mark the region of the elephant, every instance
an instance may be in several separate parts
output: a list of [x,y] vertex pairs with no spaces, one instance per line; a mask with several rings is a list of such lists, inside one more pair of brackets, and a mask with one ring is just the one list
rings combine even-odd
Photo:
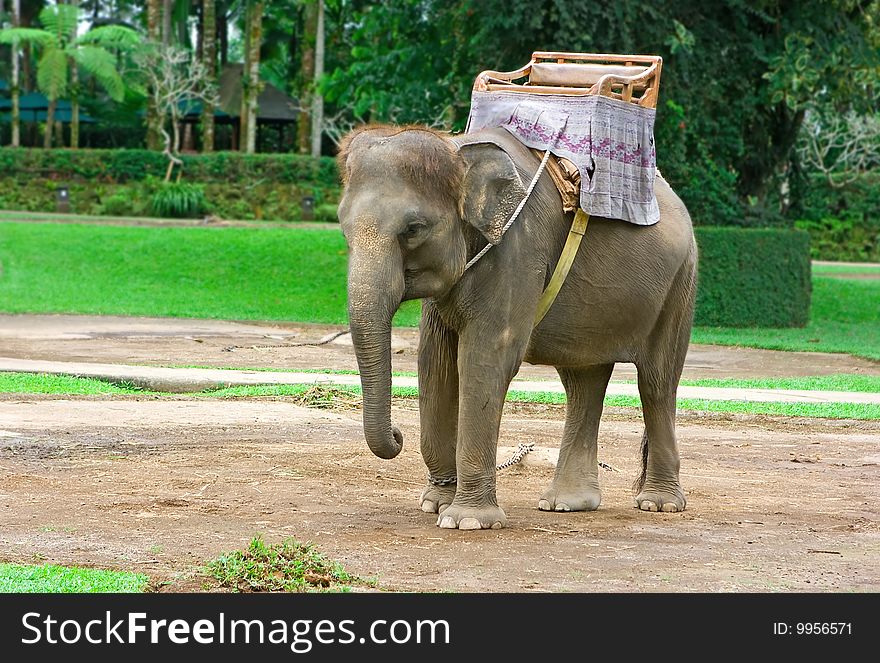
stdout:
[[[635,363],[645,427],[641,445],[641,475],[634,484],[635,506],[644,511],[679,512],[687,503],[679,478],[680,460],[675,433],[676,393],[690,337],[696,289],[697,249],[687,208],[661,176],[654,180],[661,221],[642,227],[619,220],[592,218],[566,281],[543,321],[533,324],[538,301],[553,272],[571,226],[572,214],[563,212],[560,195],[546,171],[540,177],[519,216],[502,237],[503,226],[521,200],[541,161],[502,127],[457,136],[420,126],[364,125],[343,138],[337,158],[343,187],[337,216],[348,247],[348,301],[350,330],[362,381],[364,438],[374,454],[387,460],[399,454],[404,438],[391,421],[391,320],[404,300],[422,299],[418,360],[420,444],[429,479],[418,501],[423,511],[438,514],[437,526],[449,529],[500,529],[508,523],[496,495],[496,452],[503,405],[509,385],[523,362],[556,367],[567,396],[565,423],[554,479],[536,505],[542,511],[588,511],[597,509],[601,500],[596,444],[606,388],[616,362]],[[489,242],[494,246],[469,270],[465,264]]]

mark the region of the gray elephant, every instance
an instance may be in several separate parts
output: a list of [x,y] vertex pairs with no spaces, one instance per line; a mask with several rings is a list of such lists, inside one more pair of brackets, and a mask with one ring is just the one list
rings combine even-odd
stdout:
[[[423,511],[437,513],[441,528],[480,529],[505,527],[507,519],[496,498],[496,450],[503,404],[509,384],[523,362],[556,366],[568,396],[565,425],[555,477],[537,504],[544,511],[592,511],[600,505],[597,457],[597,436],[605,391],[616,361],[636,364],[645,425],[642,447],[642,475],[635,484],[636,503],[642,511],[682,511],[686,502],[679,480],[679,455],[674,431],[676,394],[690,336],[695,295],[697,252],[687,208],[662,178],[655,179],[661,222],[645,228],[617,220],[593,218],[562,290],[541,323],[533,325],[537,304],[559,257],[572,222],[549,175],[543,174],[518,219],[501,238],[501,228],[523,196],[541,161],[502,128],[480,132],[488,143],[474,143],[474,134],[454,137],[424,128],[367,126],[346,136],[338,158],[344,189],[338,217],[350,251],[348,282],[350,326],[363,386],[365,438],[372,452],[387,460],[399,454],[404,439],[390,418],[391,356],[391,318],[403,300],[423,298],[418,363],[421,451],[430,477],[419,501]],[[498,244],[467,272],[464,265],[488,243]]]

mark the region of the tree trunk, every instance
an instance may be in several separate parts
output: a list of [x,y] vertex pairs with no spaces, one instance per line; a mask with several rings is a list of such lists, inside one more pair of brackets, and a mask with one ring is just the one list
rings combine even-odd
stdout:
[[[79,80],[77,64],[73,57],[68,58],[70,70],[71,121],[70,128],[70,148],[77,149],[79,145],[80,114],[79,93]],[[69,0],[69,4],[75,7],[79,7],[80,0]],[[76,28],[73,33],[71,40],[76,39]]]
[[264,5],[262,1],[257,0],[248,4],[247,37],[246,48],[247,56],[245,64],[245,69],[242,98],[244,107],[242,111],[242,148],[248,154],[254,154],[256,145],[256,136],[258,97],[261,87],[259,76],[260,54],[260,48],[262,40],[262,18]]
[[250,85],[249,78],[250,66],[249,62],[250,52],[248,40],[250,35],[250,0],[246,0],[244,8],[243,60],[244,59],[242,71],[241,84],[241,96],[239,112],[239,151],[245,151],[246,146],[246,142],[245,138],[246,134],[248,100],[248,96]]
[[48,105],[47,112],[47,116],[44,135],[44,141],[43,145],[45,149],[51,148],[52,142],[52,134],[54,130],[54,123],[55,109],[58,101],[54,99],[50,99]]
[[[11,47],[12,65],[10,93],[12,105],[11,118],[12,125],[11,146],[16,147],[20,146],[20,81],[19,58],[19,48],[17,43],[13,43]],[[19,27],[20,21],[20,0],[13,0],[12,7],[12,23],[13,27]]]
[[79,145],[80,114],[79,93],[78,87],[79,85],[78,71],[76,62],[70,57],[71,77],[71,103],[70,148],[77,149]]
[[311,156],[316,157],[321,156],[321,146],[323,130],[323,98],[318,86],[324,70],[325,43],[324,26],[324,0],[317,0],[317,15],[315,45],[315,60],[312,96],[311,131]]
[[217,32],[220,49],[220,63],[222,69],[228,62],[228,9],[225,5],[219,15],[218,29]]
[[312,81],[314,76],[315,66],[315,36],[317,32],[318,13],[317,2],[310,2],[304,6],[304,24],[303,37],[301,42],[300,97],[300,111],[297,118],[297,136],[298,152],[302,154],[309,154],[311,150],[311,123],[310,112],[305,110],[311,106]]
[[171,44],[172,24],[171,22],[174,0],[163,0],[162,15],[162,41],[163,45],[167,46]]
[[[202,31],[201,46],[203,62],[208,73],[206,84],[212,86],[216,85],[216,7],[215,0],[202,0]],[[204,102],[201,121],[202,137],[202,152],[212,152],[214,148],[214,136],[215,132],[214,113],[215,108],[212,103]]]
[[[147,148],[151,150],[159,150],[161,141],[160,121],[155,101],[152,94],[148,96],[147,105],[147,134],[146,136]],[[148,40],[156,45],[159,42],[161,37],[160,27],[161,5],[161,0],[148,0],[147,11],[147,25]]]

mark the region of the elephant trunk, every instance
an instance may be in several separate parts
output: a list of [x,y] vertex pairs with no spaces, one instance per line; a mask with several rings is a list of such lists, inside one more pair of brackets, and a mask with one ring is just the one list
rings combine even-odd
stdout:
[[402,451],[403,437],[400,431],[391,424],[391,320],[402,299],[403,293],[403,275],[402,264],[396,270],[389,262],[387,254],[383,259],[360,260],[353,250],[349,272],[349,314],[352,339],[360,372],[363,396],[363,415],[365,439],[372,452],[382,459],[392,459]]

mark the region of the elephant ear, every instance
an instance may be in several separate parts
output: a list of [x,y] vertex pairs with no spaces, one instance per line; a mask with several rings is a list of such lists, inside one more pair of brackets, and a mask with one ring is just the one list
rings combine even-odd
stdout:
[[481,232],[491,244],[497,244],[501,241],[503,227],[525,195],[526,191],[515,165],[508,153],[491,143],[473,143],[462,145],[459,150],[466,164],[466,168],[460,205],[462,217]]

